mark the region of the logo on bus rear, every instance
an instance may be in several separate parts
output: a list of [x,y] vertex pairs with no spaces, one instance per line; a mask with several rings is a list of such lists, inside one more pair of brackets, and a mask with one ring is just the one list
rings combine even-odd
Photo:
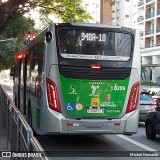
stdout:
[[81,111],[83,109],[83,105],[81,103],[77,103],[76,106],[76,110]]
[[70,89],[69,94],[77,94],[77,86],[72,84],[70,84]]
[[72,101],[71,103],[67,103],[66,106],[67,111],[73,111],[74,109],[74,103]]
[[91,106],[94,107],[98,107],[99,105],[99,98],[92,98],[91,101]]

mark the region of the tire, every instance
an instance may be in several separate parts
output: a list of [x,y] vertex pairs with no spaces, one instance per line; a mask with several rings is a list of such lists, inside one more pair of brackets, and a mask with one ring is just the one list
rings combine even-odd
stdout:
[[151,121],[149,121],[147,122],[146,123],[145,127],[146,131],[146,135],[148,139],[154,140],[156,137],[156,133],[153,125]]

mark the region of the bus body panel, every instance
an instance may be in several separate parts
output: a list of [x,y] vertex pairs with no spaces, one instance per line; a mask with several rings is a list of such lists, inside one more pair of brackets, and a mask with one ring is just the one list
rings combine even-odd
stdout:
[[124,114],[122,112],[123,108],[125,108],[124,103],[126,98],[126,94],[128,89],[128,84],[130,77],[129,77],[124,80],[83,80],[71,79],[59,76],[61,77],[61,83],[64,100],[64,106],[67,118],[68,117],[76,118],[91,117],[113,117],[117,118],[120,114]]
[[141,78],[141,64],[140,51],[141,53],[140,48],[140,40],[139,33],[140,32],[136,31],[135,39],[134,48],[133,56],[134,54],[133,59],[132,68],[136,68],[138,72],[137,74],[139,81]]
[[[118,134],[133,134],[137,133],[138,129],[138,117],[139,113],[138,109],[132,112],[126,114],[120,119],[79,119],[81,120],[76,119],[72,119],[64,117],[61,113],[56,113],[56,112],[49,109],[48,110],[46,106],[44,109],[45,110],[44,112],[46,115],[46,117],[44,121],[44,124],[48,124],[43,126],[42,134],[46,135],[51,134],[113,134],[111,133]],[[135,123],[136,122],[136,125],[133,125],[133,119]],[[53,131],[54,129],[54,133]]]
[[[122,113],[117,118],[113,117],[109,117],[99,119],[99,118],[94,119],[92,118],[80,118],[76,120],[75,118],[69,118],[65,117],[65,114],[63,115],[50,109],[47,107],[44,108],[45,112],[43,119],[44,129],[46,132],[42,133],[44,134],[52,134],[52,130],[54,130],[55,134],[61,134],[65,133],[76,134],[89,134],[93,133],[93,134],[114,133],[119,133],[132,134],[136,133],[138,129],[139,111],[138,109],[135,111],[125,114],[128,103],[128,101],[132,87],[139,79],[138,76],[133,76],[138,74],[137,69],[132,69],[131,72],[131,77],[134,77],[130,80],[125,101]],[[55,81],[56,85],[60,87],[60,84],[58,80],[53,79],[53,74],[50,78]],[[56,72],[57,69],[53,66],[52,66],[50,71],[52,72],[50,73]],[[63,103],[61,100],[61,108],[65,108]],[[133,119],[134,121],[136,123],[133,123]],[[68,125],[66,124],[70,125],[72,126],[66,126]],[[45,123],[46,124],[48,125],[46,127]],[[58,95],[61,97],[64,97],[62,96]],[[61,87],[60,90],[61,92]]]

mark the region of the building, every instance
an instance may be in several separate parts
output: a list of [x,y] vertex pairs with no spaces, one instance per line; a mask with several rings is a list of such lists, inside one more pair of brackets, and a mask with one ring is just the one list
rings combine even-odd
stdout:
[[93,19],[88,22],[93,23],[100,23],[100,0],[82,0],[82,5],[86,11],[90,13]]
[[117,25],[128,27],[134,28],[138,27],[135,25],[137,24],[136,22],[137,6],[137,1],[139,0],[116,0],[114,5],[112,5],[112,24]]
[[142,81],[152,82],[156,83],[158,77],[160,77],[160,0],[116,0],[114,5],[112,7],[112,24],[129,27],[137,29],[140,33],[141,45],[142,68]]
[[100,0],[100,23],[111,24],[112,24],[112,6],[110,6],[110,4],[106,2],[104,1],[106,0]]
[[110,3],[105,2],[105,0],[83,0],[83,4],[82,4],[85,8],[86,11],[90,13],[93,19],[93,20],[88,21],[91,23],[99,23],[112,24],[112,7],[108,4]]
[[141,39],[141,48],[142,66],[142,75],[143,75],[142,79],[143,81],[152,82],[156,83],[158,77],[160,77],[160,0],[139,0],[138,3],[138,9],[137,11],[139,14],[137,18],[137,25],[142,29],[140,33]]

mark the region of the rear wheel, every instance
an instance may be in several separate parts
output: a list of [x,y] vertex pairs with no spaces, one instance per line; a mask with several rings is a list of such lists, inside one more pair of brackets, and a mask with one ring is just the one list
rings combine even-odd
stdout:
[[147,121],[149,122],[146,122],[145,129],[146,127],[146,134],[147,138],[152,140],[156,138],[156,133],[153,125],[151,121]]

